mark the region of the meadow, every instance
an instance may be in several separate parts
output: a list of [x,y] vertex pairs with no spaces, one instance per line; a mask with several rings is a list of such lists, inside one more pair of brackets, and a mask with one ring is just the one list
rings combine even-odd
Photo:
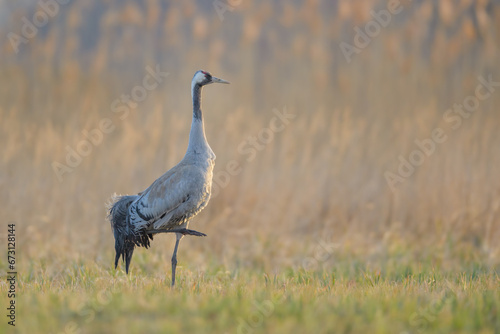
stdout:
[[[242,2],[220,15],[212,5],[197,1],[136,1],[71,2],[16,51],[7,38],[2,46],[0,97],[0,200],[4,227],[0,234],[0,306],[5,310],[8,304],[7,224],[16,224],[17,318],[13,329],[2,315],[1,333],[192,333],[500,333],[500,181],[496,166],[500,165],[499,71],[500,9],[494,2],[402,1],[403,10],[364,47],[347,59],[339,46],[342,41],[355,46],[355,27],[365,28],[373,19],[369,11],[385,9],[382,1],[354,1]],[[170,289],[170,260],[175,240],[170,234],[156,237],[150,250],[136,249],[128,277],[122,265],[113,269],[114,241],[106,215],[106,204],[113,194],[139,193],[184,156],[191,122],[190,84],[193,73],[200,68],[231,82],[231,86],[207,86],[202,95],[208,142],[217,155],[213,196],[208,206],[189,226],[208,235],[205,239],[185,237],[179,245],[177,287]],[[22,33],[23,16],[31,18],[36,8],[11,10],[8,24],[0,25],[0,34]],[[155,88],[145,89],[144,78],[153,71],[160,71]]]

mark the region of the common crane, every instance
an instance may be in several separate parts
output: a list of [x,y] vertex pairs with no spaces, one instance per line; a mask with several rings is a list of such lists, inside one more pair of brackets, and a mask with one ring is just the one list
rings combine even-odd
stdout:
[[193,108],[192,122],[187,151],[184,157],[179,163],[156,180],[144,191],[136,195],[114,196],[110,205],[108,218],[111,224],[115,240],[115,270],[121,255],[125,263],[127,275],[135,246],[148,248],[155,233],[176,233],[176,241],[171,261],[172,267],[172,287],[175,283],[178,245],[184,235],[205,236],[205,234],[187,228],[190,220],[205,208],[210,198],[214,165],[216,156],[210,147],[205,136],[203,116],[200,108],[202,87],[212,83],[219,83],[230,84],[227,81],[214,77],[209,72],[199,70],[195,73],[191,85]]

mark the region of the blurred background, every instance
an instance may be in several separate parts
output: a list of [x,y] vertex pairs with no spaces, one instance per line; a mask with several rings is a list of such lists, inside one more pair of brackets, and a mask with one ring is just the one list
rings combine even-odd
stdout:
[[[488,266],[500,263],[500,180],[496,166],[500,166],[499,86],[492,86],[492,93],[465,117],[453,113],[454,123],[444,119],[448,109],[474,95],[481,77],[499,82],[500,5],[499,1],[458,1],[403,0],[384,28],[372,15],[388,9],[388,2],[372,0],[220,1],[192,1],[128,0],[44,2],[4,0],[0,2],[1,63],[0,106],[0,197],[4,222],[17,222],[19,256],[55,268],[72,259],[95,261],[111,268],[115,243],[106,216],[106,203],[113,194],[132,194],[143,190],[184,156],[191,120],[190,83],[195,70],[203,69],[232,83],[228,86],[209,86],[203,90],[203,105],[207,138],[217,157],[215,170],[217,194],[190,226],[209,235],[206,239],[184,238],[178,259],[190,268],[202,268],[209,263],[231,268],[242,266],[268,270],[304,265],[304,258],[313,255],[320,241],[335,246],[335,255],[321,264],[334,266],[344,256],[357,256],[368,262],[381,260],[412,261],[427,258],[437,265],[455,267],[455,258],[475,260]],[[401,156],[407,161],[420,140],[430,139],[435,128],[441,128],[447,139],[392,190],[386,179],[387,171],[397,175]],[[135,252],[133,265],[162,276],[169,267],[174,237],[165,235],[156,238],[145,262],[143,249]],[[291,114],[282,131],[269,134],[270,125],[277,112]],[[143,77],[157,68],[165,72],[154,89],[144,89]],[[108,119],[114,130],[96,137],[97,144],[81,144]],[[232,159],[242,167],[228,178],[225,173]],[[69,164],[66,157],[72,149],[84,153]],[[242,149],[254,150],[252,160]]]

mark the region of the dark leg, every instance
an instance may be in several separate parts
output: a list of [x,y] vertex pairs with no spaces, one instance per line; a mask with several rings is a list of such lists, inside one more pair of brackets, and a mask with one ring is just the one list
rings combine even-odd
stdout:
[[203,236],[206,236],[206,234],[193,230],[192,230],[184,228],[180,229],[165,229],[151,230],[146,232],[149,234],[168,233],[175,233],[183,235]]
[[176,234],[176,242],[173,254],[171,261],[172,265],[172,282],[171,286],[173,287],[175,284],[176,269],[177,261],[177,253],[178,247],[180,240],[183,236],[182,234]]

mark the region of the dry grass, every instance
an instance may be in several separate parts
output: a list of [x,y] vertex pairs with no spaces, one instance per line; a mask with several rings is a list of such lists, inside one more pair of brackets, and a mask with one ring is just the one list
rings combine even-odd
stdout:
[[[163,19],[150,9],[147,17],[131,2],[115,13],[104,11],[96,45],[86,50],[77,32],[85,24],[73,14],[92,6],[76,3],[63,11],[45,33],[30,41],[19,54],[8,54],[0,70],[2,81],[0,87],[1,199],[4,220],[17,222],[20,269],[65,274],[63,267],[77,263],[112,266],[113,239],[106,219],[105,204],[113,193],[138,193],[183,157],[187,144],[191,113],[189,85],[192,73],[201,67],[233,83],[229,86],[205,88],[203,105],[208,140],[217,155],[216,174],[220,176],[230,161],[236,160],[242,167],[190,226],[209,235],[206,239],[183,239],[178,259],[190,269],[214,273],[216,268],[270,272],[302,267],[315,253],[319,241],[335,245],[335,255],[318,264],[327,271],[338,266],[337,258],[361,261],[364,270],[380,270],[388,260],[402,266],[421,261],[450,274],[479,269],[483,274],[500,266],[500,180],[495,166],[500,165],[499,88],[455,131],[442,118],[447,109],[474,93],[480,75],[500,81],[497,63],[499,42],[498,9],[493,5],[484,19],[484,9],[477,4],[478,26],[471,25],[465,8],[443,7],[441,20],[427,36],[424,23],[432,16],[431,0],[406,7],[398,19],[348,64],[337,46],[340,41],[352,42],[352,24],[363,27],[369,18],[362,15],[373,2],[351,7],[344,2],[331,16],[311,5],[271,8],[264,3],[243,4],[220,21],[216,14],[185,2],[175,4]],[[441,127],[449,138],[393,192],[388,185],[383,173],[397,170],[399,154],[407,158],[416,147],[413,140],[429,138],[436,127]],[[83,138],[82,131],[95,129],[103,118],[110,118],[116,127],[76,168],[59,182],[51,166],[54,161],[64,163],[67,145],[74,149]],[[170,76],[123,120],[112,111],[111,102],[142,82],[145,67],[158,65]],[[159,236],[150,251],[138,250],[132,262],[132,270],[164,276],[173,246],[171,237]],[[249,161],[237,148],[269,126],[274,116],[273,109],[289,111],[296,117]],[[169,38],[154,38],[155,28],[163,31]],[[122,36],[116,28],[126,24],[129,28]],[[6,28],[18,32],[17,20]],[[283,15],[276,21],[275,12]]]

